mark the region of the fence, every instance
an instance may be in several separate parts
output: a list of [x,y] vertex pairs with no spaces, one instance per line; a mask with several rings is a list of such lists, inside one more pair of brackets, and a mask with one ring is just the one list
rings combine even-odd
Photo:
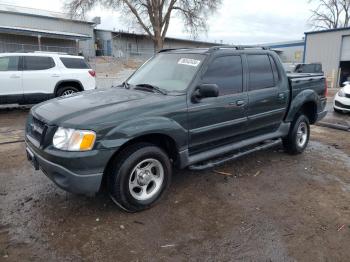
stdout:
[[58,46],[44,45],[38,46],[40,45],[26,44],[11,43],[5,42],[0,42],[0,53],[3,52],[10,52],[8,53],[17,52],[30,52],[39,51],[56,52],[60,52],[70,54],[74,54],[74,55],[78,54],[78,51],[76,47],[66,47]]
[[155,53],[153,48],[135,48],[131,49],[127,48],[119,48],[115,46],[114,46],[113,50],[111,49],[100,49],[96,50],[96,55],[99,56],[108,56],[119,59],[120,60],[126,63],[130,60],[146,61],[147,60],[152,57]]

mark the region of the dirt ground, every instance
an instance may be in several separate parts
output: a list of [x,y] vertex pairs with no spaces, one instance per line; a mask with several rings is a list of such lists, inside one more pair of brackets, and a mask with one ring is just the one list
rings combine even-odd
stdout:
[[[313,127],[310,144],[304,154],[296,156],[287,155],[279,147],[256,153],[212,170],[193,172],[185,170],[175,172],[169,192],[156,207],[142,213],[130,214],[120,211],[104,194],[91,198],[69,194],[58,188],[39,171],[34,171],[26,159],[24,142],[0,144],[0,261],[350,261],[350,133],[321,127]],[[0,113],[0,125],[6,133],[24,126],[26,111]],[[221,175],[217,171],[229,173],[233,176]]]

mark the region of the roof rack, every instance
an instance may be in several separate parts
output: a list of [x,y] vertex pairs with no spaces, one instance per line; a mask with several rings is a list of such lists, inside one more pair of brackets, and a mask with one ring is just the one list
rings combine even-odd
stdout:
[[269,50],[269,48],[264,46],[252,45],[236,45],[238,46],[230,45],[223,45],[219,46],[213,46],[209,48],[209,52],[214,51],[216,51],[222,49],[233,49],[237,50],[252,49],[256,49]]
[[50,54],[56,54],[63,55],[67,55],[69,54],[64,52],[60,52],[46,51],[36,51],[32,52],[35,53]]
[[165,49],[161,49],[161,50],[157,52],[160,53],[169,51],[178,50],[183,50],[192,49],[190,48],[163,48]]

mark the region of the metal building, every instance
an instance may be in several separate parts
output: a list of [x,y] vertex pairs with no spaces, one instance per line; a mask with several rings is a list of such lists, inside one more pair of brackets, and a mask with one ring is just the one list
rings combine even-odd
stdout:
[[45,51],[64,52],[72,54],[82,53],[84,56],[90,57],[95,55],[94,48],[94,27],[97,21],[83,21],[70,19],[67,14],[10,5],[0,4],[0,52],[12,52]]
[[350,27],[344,28],[325,30],[321,31],[307,32],[305,34],[305,43],[304,62],[307,63],[320,62],[327,77],[330,87],[339,87],[343,81],[350,80]]
[[303,59],[304,47],[305,43],[304,40],[293,40],[295,41],[280,42],[263,44],[262,46],[268,47],[270,48],[278,53],[283,63],[294,63],[292,64],[298,63],[302,63]]
[[[96,29],[95,34],[97,49],[97,54],[101,55],[119,57],[130,56],[149,57],[154,54],[154,46],[153,42],[148,35],[118,31],[111,31],[107,30]],[[194,48],[201,47],[208,47],[220,44],[215,43],[182,39],[166,37],[164,43],[164,48],[175,48],[190,47]]]

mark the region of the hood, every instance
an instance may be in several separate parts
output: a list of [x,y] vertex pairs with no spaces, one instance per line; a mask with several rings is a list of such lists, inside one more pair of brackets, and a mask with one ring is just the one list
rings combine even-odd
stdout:
[[343,88],[343,90],[346,94],[350,94],[350,85],[345,85]]
[[67,97],[60,97],[40,104],[32,108],[32,114],[40,119],[51,125],[61,125],[80,126],[86,124],[96,124],[100,121],[111,121],[111,117],[116,117],[115,114],[122,111],[126,111],[147,104],[153,104],[157,102],[166,100],[164,95],[134,90],[129,90],[122,88],[110,88],[103,90],[94,90],[77,93]]

